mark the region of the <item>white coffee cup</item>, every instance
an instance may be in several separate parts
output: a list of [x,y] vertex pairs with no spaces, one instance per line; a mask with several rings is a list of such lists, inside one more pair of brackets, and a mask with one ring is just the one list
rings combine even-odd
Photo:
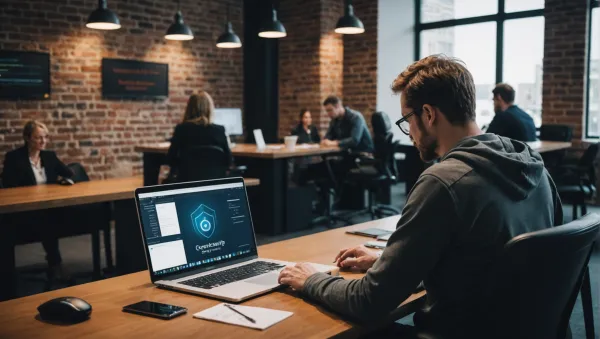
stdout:
[[294,150],[297,142],[298,136],[286,136],[284,139],[285,146],[287,150],[292,151]]

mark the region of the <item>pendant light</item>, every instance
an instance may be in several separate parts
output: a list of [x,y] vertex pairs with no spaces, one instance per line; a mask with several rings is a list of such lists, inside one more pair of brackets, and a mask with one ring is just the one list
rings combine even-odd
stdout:
[[219,36],[216,45],[219,48],[240,48],[242,45],[240,38],[235,34],[233,30],[232,25],[229,19],[229,5],[227,5],[227,15],[226,17],[227,21],[225,25],[225,30],[223,34]]
[[354,10],[352,4],[352,0],[346,0],[345,11],[344,16],[339,19],[336,26],[335,31],[336,33],[345,34],[362,34],[365,30],[363,24],[359,18],[354,15]]
[[165,39],[170,40],[192,40],[194,37],[192,32],[190,28],[184,23],[182,15],[180,9],[180,0],[177,0],[177,11],[174,17],[174,22],[170,26],[166,32]]
[[267,21],[261,30],[258,34],[260,37],[267,38],[282,38],[288,35],[282,23],[278,20],[277,16],[277,12],[274,7],[272,10],[272,16],[271,20]]
[[107,0],[98,0],[98,8],[91,13],[85,26],[92,29],[105,30],[115,30],[121,28],[120,22],[116,14],[107,8]]

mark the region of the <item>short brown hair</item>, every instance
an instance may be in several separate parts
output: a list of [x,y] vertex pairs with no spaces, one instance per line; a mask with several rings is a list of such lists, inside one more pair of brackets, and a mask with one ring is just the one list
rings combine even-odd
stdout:
[[192,94],[188,100],[187,106],[183,117],[182,122],[190,122],[202,125],[206,125],[210,124],[213,120],[215,107],[214,108],[214,103],[210,95],[207,92],[203,91],[198,94]]
[[497,94],[505,103],[509,104],[513,103],[515,99],[515,91],[512,86],[506,83],[498,83],[492,91],[492,92],[495,98]]
[[35,120],[30,120],[25,123],[25,124],[23,128],[23,138],[26,145],[33,134],[34,130],[39,127],[47,133],[48,133],[48,129],[46,125],[43,123],[39,121]]
[[338,97],[333,95],[329,95],[325,100],[324,99],[323,106],[325,106],[329,104],[333,106],[335,106],[339,103],[341,103],[341,99]]
[[438,107],[452,125],[463,124],[475,120],[475,106],[476,102],[474,81],[471,74],[461,60],[443,55],[432,55],[415,62],[406,68],[393,82],[392,89],[394,93],[404,92],[406,105],[419,111],[425,103]]

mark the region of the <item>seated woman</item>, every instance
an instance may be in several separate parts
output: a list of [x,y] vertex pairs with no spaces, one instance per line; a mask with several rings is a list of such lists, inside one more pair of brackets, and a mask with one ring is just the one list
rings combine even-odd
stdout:
[[208,93],[203,91],[198,94],[191,95],[188,101],[186,109],[181,123],[176,126],[171,140],[171,144],[167,154],[167,162],[170,167],[169,181],[176,180],[177,173],[180,171],[179,167],[182,161],[181,157],[186,151],[195,146],[216,146],[222,149],[224,153],[224,166],[230,167],[232,163],[232,157],[224,127],[212,123],[215,109],[213,101]]
[[292,130],[291,134],[298,136],[297,144],[308,143],[320,143],[320,137],[316,126],[312,125],[312,121],[311,112],[305,108],[300,111],[300,121],[296,127]]
[[[59,160],[55,152],[45,149],[48,142],[48,129],[44,124],[38,121],[32,120],[26,123],[23,129],[24,146],[9,152],[5,155],[2,177],[2,183],[4,187],[30,186],[58,182],[59,177],[68,178],[72,177],[73,173],[63,162]],[[57,279],[63,281],[69,281],[70,277],[66,270],[63,266],[58,243],[58,236],[52,231],[54,227],[60,225],[60,216],[52,209],[17,214],[12,216],[11,220],[20,225],[29,226],[34,225],[39,226],[42,219],[45,224],[41,227],[34,227],[42,241],[43,246],[46,252],[46,258],[49,265],[48,275],[50,279]]]

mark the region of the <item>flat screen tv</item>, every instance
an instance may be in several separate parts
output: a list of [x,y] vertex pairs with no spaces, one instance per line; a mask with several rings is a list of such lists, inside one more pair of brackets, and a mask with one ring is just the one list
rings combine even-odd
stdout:
[[50,57],[48,53],[0,50],[0,99],[19,100],[23,99],[25,100],[48,99],[50,96]]
[[133,60],[113,59],[104,58],[102,61],[102,93],[104,98],[109,99],[163,99],[168,97],[168,64],[137,61]]

